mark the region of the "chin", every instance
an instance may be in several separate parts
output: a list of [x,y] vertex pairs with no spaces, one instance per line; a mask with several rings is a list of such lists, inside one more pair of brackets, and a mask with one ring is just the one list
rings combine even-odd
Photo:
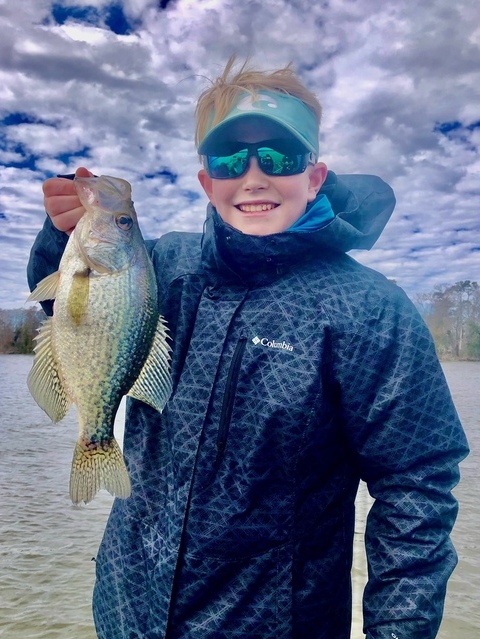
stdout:
[[224,221],[228,224],[244,234],[261,236],[275,234],[283,231],[288,227],[284,224],[282,224],[277,220],[266,219],[266,216],[241,216],[234,215],[236,216],[221,216]]

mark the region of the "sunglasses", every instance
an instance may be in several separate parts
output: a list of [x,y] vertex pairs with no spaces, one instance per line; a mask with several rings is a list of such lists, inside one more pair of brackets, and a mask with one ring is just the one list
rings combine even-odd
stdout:
[[255,156],[262,172],[270,176],[289,176],[303,173],[309,164],[315,164],[315,155],[311,152],[307,152],[303,147],[295,146],[283,140],[270,140],[253,144],[241,143],[224,147],[222,154],[210,154],[202,156],[205,169],[209,177],[216,179],[229,179],[241,177],[248,170],[250,158]]

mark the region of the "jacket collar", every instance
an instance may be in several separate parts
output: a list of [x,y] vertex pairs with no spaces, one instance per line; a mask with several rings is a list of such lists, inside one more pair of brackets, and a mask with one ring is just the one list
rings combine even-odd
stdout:
[[215,208],[209,205],[204,230],[202,253],[202,259],[203,267],[208,271],[215,271],[217,278],[220,273],[223,279],[239,281],[245,283],[270,281],[283,273],[293,265],[310,257],[318,256],[318,244],[315,233],[281,233],[264,236],[258,236],[245,234],[226,223],[222,220]]

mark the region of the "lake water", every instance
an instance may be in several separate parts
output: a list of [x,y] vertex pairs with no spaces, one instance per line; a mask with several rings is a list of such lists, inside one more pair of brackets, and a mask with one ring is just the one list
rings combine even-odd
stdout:
[[[32,363],[31,356],[0,355],[0,422],[1,430],[0,465],[0,637],[6,639],[95,639],[91,611],[91,593],[94,581],[95,557],[113,499],[103,491],[88,506],[76,507],[70,503],[68,492],[71,459],[77,432],[77,423],[74,409],[60,424],[53,425],[31,397],[25,382]],[[444,363],[444,369],[473,452],[462,464],[462,482],[455,491],[461,510],[452,536],[460,558],[458,567],[450,580],[444,618],[438,639],[478,639],[480,635],[480,503],[477,486],[480,469],[480,362],[468,363]],[[360,600],[365,574],[362,547],[362,526],[369,504],[368,494],[362,489],[359,494],[354,573],[355,620],[351,639],[361,639]],[[121,440],[124,411],[122,406],[117,419],[117,438]]]

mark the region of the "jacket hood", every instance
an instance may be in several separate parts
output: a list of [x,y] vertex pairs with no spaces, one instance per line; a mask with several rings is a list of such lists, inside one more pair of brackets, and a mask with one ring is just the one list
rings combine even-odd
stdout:
[[371,249],[384,229],[392,214],[396,203],[395,195],[391,187],[379,177],[371,175],[343,175],[339,178],[335,173],[329,171],[325,182],[319,194],[326,194],[331,203],[335,217],[330,223],[317,232],[319,245],[325,246],[335,251],[346,252],[355,249]]

